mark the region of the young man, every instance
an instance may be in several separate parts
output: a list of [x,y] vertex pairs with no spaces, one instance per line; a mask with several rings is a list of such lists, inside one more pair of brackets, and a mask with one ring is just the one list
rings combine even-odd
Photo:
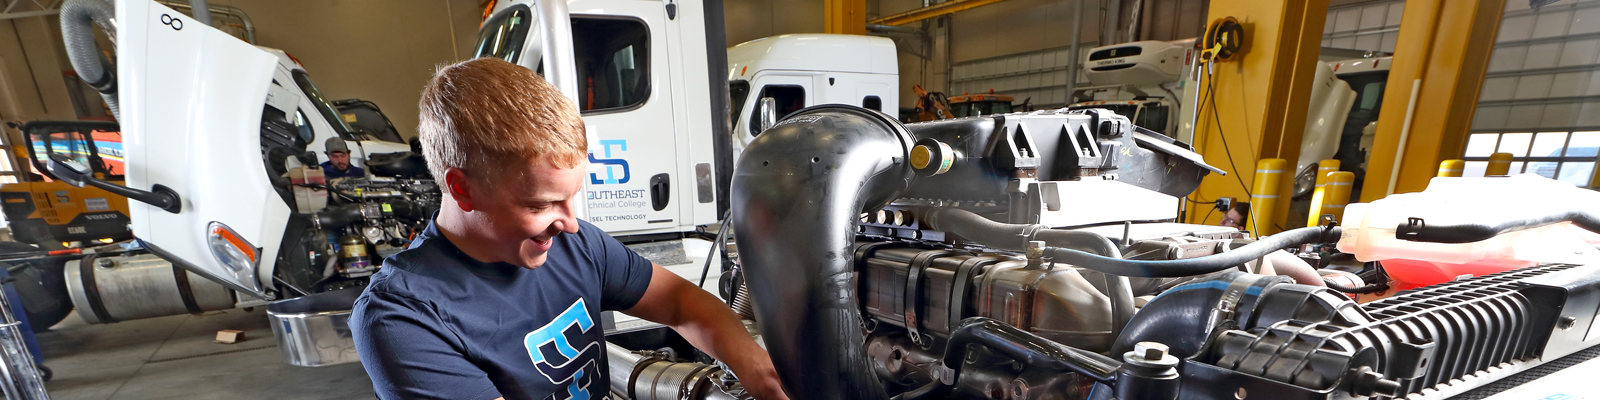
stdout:
[[350,152],[346,142],[342,139],[338,137],[332,137],[325,141],[325,152],[330,160],[321,164],[324,174],[327,179],[352,177],[359,178],[366,176],[362,168],[351,165],[349,156]]
[[672,327],[695,346],[724,361],[758,399],[786,399],[769,357],[745,332],[734,313],[712,295],[639,256],[592,225],[574,218],[575,196],[581,189],[587,151],[583,124],[572,103],[532,71],[498,59],[482,58],[441,68],[422,93],[420,136],[429,167],[446,194],[434,222],[404,251],[389,258],[356,303],[350,326],[361,358],[379,398],[520,399],[606,398],[610,394],[600,311],[618,310]]

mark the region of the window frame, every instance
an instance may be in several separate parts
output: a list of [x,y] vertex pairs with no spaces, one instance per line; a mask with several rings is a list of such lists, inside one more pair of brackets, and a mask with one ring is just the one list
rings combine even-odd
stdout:
[[[589,110],[582,110],[582,105],[578,104],[581,116],[605,115],[633,111],[643,107],[651,102],[654,95],[655,86],[653,81],[654,71],[657,67],[653,56],[656,51],[650,24],[645,19],[629,16],[609,15],[572,14],[569,22],[576,22],[581,19],[590,20],[628,21],[638,23],[643,29],[644,34],[642,42],[645,46],[644,63],[646,67],[641,77],[646,84],[639,101],[628,106]],[[580,92],[585,90],[581,82],[583,77],[593,75],[585,75],[579,66]],[[575,57],[578,49],[578,39],[573,44]],[[577,103],[581,103],[584,99],[581,92]]]
[[[767,97],[764,96],[769,88],[790,88],[799,89],[803,104],[808,93],[809,88],[803,85],[794,83],[767,83],[760,86],[759,90],[753,91],[756,101],[752,106],[752,113],[747,128],[747,130],[752,137],[759,136],[761,133],[755,121],[757,117],[755,107],[759,107],[760,99]],[[805,105],[800,108],[781,115],[774,113],[775,117],[780,121],[787,117],[791,113],[798,111],[805,108]]]
[[513,27],[506,39],[520,39],[520,43],[515,43],[516,48],[510,50],[509,58],[496,54],[483,54],[484,37],[481,31],[474,47],[474,58],[487,57],[499,58],[517,65],[526,51],[528,34],[537,18],[528,6],[523,4],[516,4],[491,17],[483,23],[483,28],[493,24],[499,24],[512,16],[520,13],[529,18],[529,22]]
[[[1500,152],[1499,148],[1506,134],[1526,134],[1530,135],[1527,149],[1520,155],[1514,153],[1511,162],[1521,164],[1519,170],[1509,171],[1510,174],[1530,173],[1528,170],[1531,164],[1547,162],[1556,164],[1556,168],[1551,179],[1559,180],[1563,168],[1569,163],[1577,163],[1586,162],[1593,163],[1588,181],[1576,187],[1600,191],[1600,187],[1593,186],[1597,174],[1600,174],[1600,152],[1591,156],[1569,156],[1565,154],[1572,148],[1572,140],[1576,133],[1600,132],[1600,129],[1527,129],[1523,130],[1509,130],[1475,131],[1469,133],[1467,139],[1469,143],[1475,135],[1494,135],[1494,143],[1490,155]],[[1565,133],[1561,148],[1561,156],[1533,156],[1529,154],[1533,149],[1539,135],[1546,133]],[[1461,160],[1467,163],[1481,162],[1486,163],[1490,160],[1490,156],[1465,156],[1466,149],[1464,144]]]

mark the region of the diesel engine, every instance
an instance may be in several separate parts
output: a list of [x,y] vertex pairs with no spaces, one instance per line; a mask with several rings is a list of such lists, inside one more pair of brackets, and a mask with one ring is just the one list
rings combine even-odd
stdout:
[[[1219,173],[1185,145],[1134,126],[1125,118],[1101,110],[1045,111],[903,125],[878,112],[830,104],[798,111],[760,135],[741,157],[732,186],[732,231],[737,247],[728,296],[766,345],[792,398],[1119,399],[1290,399],[1422,398],[1452,395],[1600,343],[1600,335],[1589,335],[1600,299],[1600,267],[1576,264],[1543,264],[1414,289],[1358,304],[1356,294],[1386,291],[1381,263],[1329,262],[1341,259],[1333,245],[1346,232],[1332,224],[1295,229],[1253,240],[1237,229],[1175,223],[1181,202],[1207,174]],[[1594,210],[1565,210],[1518,227],[1569,224],[1596,230]],[[649,399],[634,370],[614,384],[620,394]],[[713,378],[686,378],[674,387],[706,387]],[[1417,227],[1410,232],[1438,233],[1463,226]],[[1406,240],[1435,241],[1423,234]]]

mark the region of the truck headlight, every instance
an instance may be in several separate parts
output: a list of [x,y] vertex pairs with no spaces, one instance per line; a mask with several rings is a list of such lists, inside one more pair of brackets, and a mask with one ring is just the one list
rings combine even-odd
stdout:
[[228,269],[240,283],[248,285],[255,280],[255,269],[259,262],[259,250],[223,223],[217,222],[211,222],[208,227],[208,243],[211,250],[220,263]]

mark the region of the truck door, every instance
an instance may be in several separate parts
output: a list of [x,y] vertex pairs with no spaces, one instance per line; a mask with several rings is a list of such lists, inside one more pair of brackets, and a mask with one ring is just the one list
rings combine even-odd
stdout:
[[683,205],[677,191],[694,189],[694,180],[680,177],[672,87],[673,72],[668,56],[665,14],[660,4],[648,2],[626,2],[607,8],[608,15],[573,14],[572,21],[574,58],[579,84],[578,102],[589,136],[589,168],[587,180],[588,220],[608,232],[624,234],[676,231]]
[[117,71],[127,187],[140,190],[167,189],[179,199],[177,208],[163,209],[139,202],[130,202],[130,218],[134,236],[163,258],[245,294],[267,298],[261,272],[272,270],[290,211],[288,204],[275,192],[261,160],[268,135],[295,144],[296,128],[293,122],[299,97],[280,85],[294,85],[277,68],[277,57],[215,29],[191,20],[188,16],[150,1],[118,1]]

